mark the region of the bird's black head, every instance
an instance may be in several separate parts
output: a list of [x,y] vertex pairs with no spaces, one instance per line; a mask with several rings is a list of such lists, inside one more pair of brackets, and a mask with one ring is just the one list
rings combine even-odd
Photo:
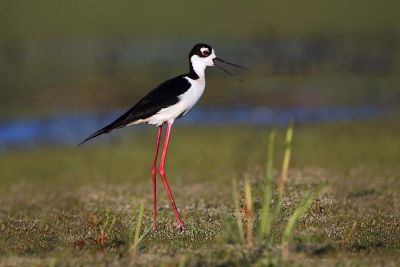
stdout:
[[204,76],[205,67],[214,66],[222,70],[228,74],[237,78],[237,76],[225,69],[221,66],[215,65],[215,62],[219,61],[218,62],[232,66],[245,69],[244,67],[228,62],[216,56],[214,49],[210,45],[202,43],[199,43],[194,46],[190,52],[189,57],[190,66],[190,70],[189,77],[195,79]]
[[196,55],[203,58],[210,56],[212,54],[213,50],[211,46],[207,44],[201,43],[199,43],[194,46],[190,52],[189,57],[190,58],[194,55]]

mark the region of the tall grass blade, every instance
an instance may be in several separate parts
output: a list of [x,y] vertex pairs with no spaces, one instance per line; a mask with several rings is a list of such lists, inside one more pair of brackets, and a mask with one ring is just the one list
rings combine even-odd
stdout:
[[134,238],[134,243],[137,243],[139,239],[140,235],[141,225],[142,225],[142,221],[144,210],[144,206],[145,205],[141,204],[139,210],[138,220],[136,226]]
[[272,218],[271,219],[272,212],[271,214],[272,191],[273,169],[274,142],[275,140],[275,129],[269,135],[268,150],[267,154],[266,173],[264,184],[264,197],[262,207],[261,215],[261,219],[259,235],[260,238],[268,236],[271,228],[271,224]]
[[[285,149],[282,164],[282,170],[278,185],[278,200],[272,215],[271,224],[272,224],[276,221],[280,214],[281,210],[282,202],[288,176],[288,172],[291,155],[292,146],[293,134],[293,123],[291,123],[287,129],[286,132],[285,145]],[[272,235],[269,236],[270,240],[274,239]]]
[[240,207],[240,202],[237,184],[236,180],[234,178],[233,183],[233,194],[235,210],[236,223],[238,228],[238,232],[239,238],[240,243],[244,243],[244,237],[243,224],[241,212]]
[[290,161],[292,147],[293,133],[293,123],[291,123],[287,129],[286,134],[285,148],[283,160],[282,165],[282,169],[281,176],[279,181],[278,190],[279,197],[282,198],[284,193],[285,187],[287,181],[289,165]]
[[302,200],[290,218],[284,230],[282,238],[282,255],[283,259],[287,259],[289,255],[289,244],[293,236],[294,229],[295,229],[301,217],[306,213],[313,203],[314,201],[325,187],[326,183],[322,183],[322,184],[318,186],[316,190],[308,192]]
[[245,181],[245,207],[247,223],[247,235],[246,233],[247,241],[247,245],[249,245],[249,246],[253,244],[253,213],[252,196],[251,187],[248,179],[246,176]]
[[141,234],[137,242],[137,245],[140,244],[141,241],[145,238],[152,228],[151,226],[148,226],[143,232],[142,236]]
[[136,223],[133,240],[131,244],[131,249],[132,253],[136,253],[137,248],[139,243],[144,236],[143,234],[141,239],[140,236],[140,234],[142,222],[144,211],[144,206],[142,203],[139,208],[138,218]]
[[178,267],[184,267],[186,265],[187,259],[188,257],[185,255],[184,255],[180,258],[179,262]]

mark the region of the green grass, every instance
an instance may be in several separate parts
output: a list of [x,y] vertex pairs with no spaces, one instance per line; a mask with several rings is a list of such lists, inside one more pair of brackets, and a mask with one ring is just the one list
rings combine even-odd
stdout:
[[[241,266],[259,262],[264,253],[269,253],[272,265],[278,252],[275,247],[267,248],[258,245],[248,246],[226,242],[223,233],[225,217],[236,212],[232,198],[232,180],[236,179],[239,187],[243,188],[243,177],[248,177],[251,186],[255,225],[261,220],[259,212],[264,199],[265,163],[269,130],[261,128],[185,128],[177,127],[172,138],[167,165],[167,172],[176,202],[186,224],[185,233],[179,232],[164,189],[159,182],[159,229],[155,232],[151,231],[141,240],[136,253],[129,251],[134,235],[132,222],[140,204],[145,203],[140,233],[152,225],[151,161],[156,130],[125,130],[132,133],[111,143],[75,148],[44,148],[39,150],[10,152],[0,156],[0,265],[56,265],[61,264],[78,265],[157,265],[161,262],[168,266],[190,266],[204,264]],[[295,127],[290,165],[280,219],[271,228],[271,232],[283,232],[291,215],[307,193],[322,182],[327,182],[327,187],[301,219],[291,235],[289,265],[337,265],[394,264],[399,261],[400,239],[399,187],[400,127],[396,120],[379,122],[345,123]],[[91,213],[101,218],[115,218],[112,228],[108,227],[104,253],[95,242],[87,241],[80,248],[74,243],[94,235]],[[275,165],[282,159],[285,148],[284,131],[277,131],[275,138]],[[275,178],[280,171],[277,167],[273,174]],[[274,190],[272,194],[275,200],[278,193]]]
[[[286,220],[281,218],[282,205],[288,178],[289,165],[291,156],[293,133],[293,124],[290,124],[286,131],[285,146],[282,163],[282,168],[277,185],[278,192],[277,196],[274,200],[272,196],[273,188],[273,162],[275,131],[271,131],[269,138],[265,180],[263,186],[263,198],[262,205],[259,210],[253,208],[253,201],[251,185],[246,175],[244,182],[244,199],[243,208],[239,208],[241,203],[237,189],[237,184],[235,179],[233,182],[233,198],[235,205],[234,219],[230,218],[226,220],[224,237],[226,238],[226,242],[233,242],[253,248],[258,246],[263,252],[253,264],[269,266],[275,262],[279,266],[287,262],[289,258],[290,248],[290,244],[293,238],[294,232],[300,220],[308,211],[325,186],[322,182],[317,189],[307,192],[289,217],[282,233],[275,230],[277,222]],[[279,250],[281,252],[271,256],[270,250]],[[260,216],[260,222],[255,224],[255,214]],[[245,241],[243,228],[244,222],[246,225],[246,239]],[[272,226],[274,230],[271,235]],[[254,239],[255,234],[257,238]]]

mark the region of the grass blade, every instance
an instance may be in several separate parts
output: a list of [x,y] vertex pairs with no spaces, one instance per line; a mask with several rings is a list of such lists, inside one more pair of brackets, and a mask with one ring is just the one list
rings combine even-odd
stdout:
[[271,212],[272,193],[273,165],[274,146],[275,136],[275,131],[273,130],[269,135],[268,151],[267,155],[266,174],[264,184],[264,197],[262,206],[261,217],[261,222],[260,226],[259,237],[261,238],[265,236],[268,236],[270,231],[272,218],[271,217],[272,213]]
[[234,200],[235,210],[236,223],[237,223],[239,239],[240,243],[244,243],[244,238],[243,225],[241,212],[240,207],[239,192],[238,194],[237,183],[235,179],[233,181],[233,196]]
[[144,230],[143,234],[140,236],[137,242],[137,245],[140,244],[141,241],[145,238],[152,228],[151,226],[150,226],[145,229],[147,230]]
[[184,267],[186,264],[187,260],[187,256],[185,255],[184,255],[180,258],[179,262],[178,267]]
[[138,221],[137,219],[136,226],[134,232],[134,236],[133,241],[131,247],[131,251],[136,254],[136,250],[139,243],[141,239],[140,236],[140,234],[142,222],[144,211],[144,206],[142,203],[139,208]]
[[[285,148],[282,165],[282,170],[278,185],[278,200],[272,215],[271,224],[273,224],[279,216],[281,211],[282,202],[286,184],[288,177],[288,172],[291,155],[292,146],[293,134],[293,123],[291,123],[287,129],[286,131]],[[271,234],[268,238],[272,241],[273,237]]]
[[279,198],[282,198],[284,193],[285,187],[287,181],[289,165],[291,156],[292,145],[293,135],[293,123],[291,123],[287,129],[286,133],[285,150],[282,165],[282,170],[280,179],[278,187],[278,190]]
[[139,239],[140,235],[141,225],[142,225],[142,221],[144,210],[144,206],[145,205],[141,204],[139,210],[138,220],[136,226],[134,238],[134,243],[137,243]]
[[294,230],[296,227],[301,217],[306,213],[325,186],[325,183],[322,183],[322,184],[318,186],[316,190],[308,192],[304,198],[302,200],[290,218],[284,230],[282,238],[282,255],[285,260],[288,258],[289,252],[289,245],[291,238],[292,240]]
[[247,233],[246,238],[247,236],[247,245],[249,245],[249,246],[253,244],[253,213],[252,196],[251,187],[248,179],[246,176],[245,181],[245,207],[247,223]]

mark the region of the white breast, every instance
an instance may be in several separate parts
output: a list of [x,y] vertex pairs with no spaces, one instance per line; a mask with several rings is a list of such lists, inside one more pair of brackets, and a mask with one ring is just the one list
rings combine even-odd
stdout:
[[156,125],[160,125],[165,122],[174,120],[181,115],[186,115],[193,107],[198,101],[204,93],[205,85],[205,79],[200,79],[194,80],[188,77],[184,77],[191,85],[189,89],[184,93],[177,98],[179,98],[179,102],[173,105],[166,108],[162,109],[154,115],[146,119],[137,121],[133,124],[144,123],[152,124]]
[[193,107],[199,100],[203,94],[205,89],[205,81],[204,77],[203,79],[200,78],[196,80],[190,79],[192,78],[185,77],[185,79],[187,79],[191,85],[190,89],[180,96],[179,97],[180,101],[185,108],[183,109],[187,111],[182,115],[184,115],[190,111]]

